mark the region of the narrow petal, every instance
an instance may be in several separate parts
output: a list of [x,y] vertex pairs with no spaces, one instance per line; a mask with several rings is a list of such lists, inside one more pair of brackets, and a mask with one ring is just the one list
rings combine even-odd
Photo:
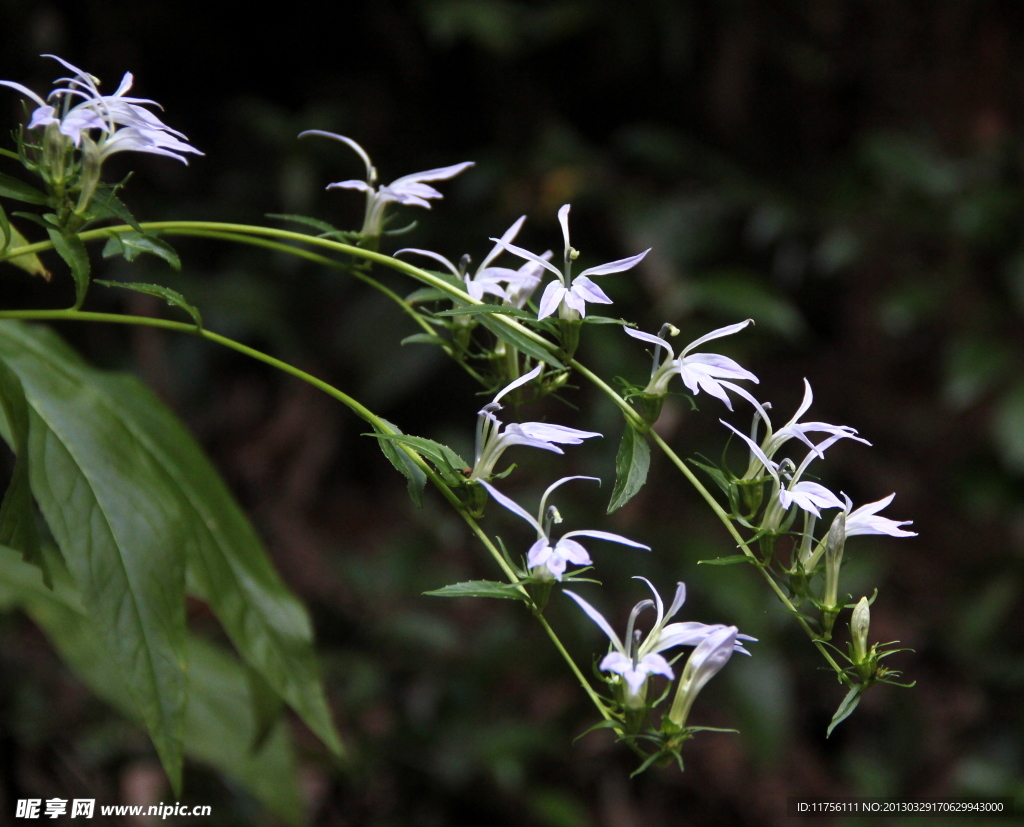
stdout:
[[664,620],[664,605],[659,593],[648,579],[642,576],[634,576],[633,579],[641,580],[647,584],[654,596],[654,600],[657,614],[657,617],[654,628],[658,628]]
[[525,249],[512,244],[505,242],[500,239],[490,238],[489,240],[497,244],[507,251],[519,257],[543,266],[558,276],[560,281],[562,277],[562,272],[547,260]]
[[[500,241],[504,243],[509,243],[515,238],[522,227],[526,219],[526,215],[523,215],[512,224],[501,237]],[[498,242],[495,245],[481,263],[477,271],[478,273],[486,268],[504,249]]]
[[328,184],[326,188],[328,190],[337,188],[352,189],[369,193],[374,193],[374,188],[364,181],[352,179],[344,181]]
[[565,594],[574,600],[608,637],[612,644],[618,652],[625,657],[625,649],[620,639],[605,618],[590,604],[581,597],[569,590],[563,590]]
[[494,486],[487,482],[482,480],[478,480],[479,485],[483,485],[493,499],[505,508],[525,520],[533,527],[537,530],[540,536],[544,537],[544,532],[543,528],[532,515],[508,497],[497,490]]
[[532,381],[539,376],[545,365],[539,363],[535,368],[515,380],[506,386],[496,395],[492,401],[496,403],[504,396],[510,392]]
[[623,328],[624,332],[634,338],[654,345],[663,347],[668,351],[669,359],[674,358],[674,352],[671,346],[666,340],[661,337],[625,326]]
[[709,341],[736,333],[753,323],[753,319],[748,319],[742,322],[716,329],[693,341],[683,350],[681,355],[684,356],[695,348]]
[[570,204],[564,204],[558,211],[558,219],[561,226],[564,242],[564,248],[567,254],[570,247],[570,240],[568,223],[570,208]]
[[553,424],[533,422],[528,422],[517,425],[510,425],[509,427],[517,427],[525,434],[530,437],[560,444],[580,444],[584,439],[604,436],[597,432],[589,432]]
[[458,164],[416,173],[404,176],[392,182],[389,187],[401,187],[407,184],[420,182],[445,180],[454,177],[475,164],[475,162],[463,162]]
[[651,248],[648,249],[639,254],[584,270],[579,277],[592,276],[600,276],[629,270],[639,264],[647,254]]
[[298,137],[301,138],[310,135],[317,135],[330,138],[344,143],[354,150],[363,161],[367,172],[367,181],[373,180],[374,168],[370,158],[366,152],[357,142],[352,139],[342,135],[321,130],[307,130],[299,133]]
[[753,454],[764,466],[775,480],[778,481],[777,465],[765,455],[760,446],[743,433],[730,424],[720,419],[721,423],[731,430],[747,444]]
[[403,253],[412,253],[433,259],[445,265],[451,273],[457,277],[461,278],[461,275],[457,267],[448,259],[442,255],[431,251],[415,248],[404,248],[395,252],[392,256],[397,257]]
[[44,107],[48,106],[45,100],[33,91],[19,83],[11,81],[4,81],[0,80],[0,85],[6,86],[12,88],[31,99],[39,105],[39,107]]
[[594,530],[576,530],[563,535],[563,539],[575,536],[586,536],[622,544],[633,547],[648,550],[652,549],[648,546],[613,533]]

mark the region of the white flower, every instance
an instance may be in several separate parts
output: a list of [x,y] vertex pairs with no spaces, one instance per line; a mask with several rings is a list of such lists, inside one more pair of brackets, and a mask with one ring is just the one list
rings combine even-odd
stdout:
[[354,140],[345,136],[321,130],[306,130],[299,134],[300,138],[309,135],[318,135],[334,139],[346,144],[356,152],[363,161],[366,169],[366,180],[353,179],[329,184],[326,189],[340,188],[357,190],[366,193],[366,207],[361,235],[369,237],[379,236],[382,231],[386,208],[389,203],[419,206],[428,209],[432,208],[428,201],[443,198],[442,194],[427,183],[450,179],[475,164],[466,162],[403,176],[389,184],[376,187],[378,174],[365,150]]
[[495,412],[502,409],[499,400],[513,390],[535,379],[545,367],[540,363],[532,370],[515,380],[500,391],[491,402],[484,406],[478,413],[474,467],[468,479],[472,481],[480,481],[490,477],[494,471],[494,467],[504,450],[513,445],[525,445],[562,454],[559,444],[581,444],[584,439],[603,436],[596,432],[589,432],[562,426],[536,422],[513,424],[503,427],[503,423],[495,417]]
[[918,536],[915,532],[904,530],[900,526],[912,524],[912,521],[896,521],[886,518],[877,516],[877,512],[888,506],[894,499],[895,494],[891,494],[878,501],[864,505],[852,511],[852,502],[849,497],[843,494],[845,502],[844,509],[847,514],[845,527],[847,537],[858,535],[875,534],[883,534],[896,537]]
[[[717,329],[693,341],[675,359],[672,347],[665,338],[625,327],[625,332],[632,337],[656,345],[654,356],[656,364],[645,392],[659,395],[664,394],[671,377],[678,374],[688,389],[695,395],[702,390],[724,402],[728,409],[732,411],[732,404],[727,391],[731,391],[746,399],[760,409],[760,404],[747,391],[730,380],[748,380],[759,384],[758,378],[730,358],[718,354],[704,353],[690,353],[697,347],[709,341],[739,332],[753,321],[749,319],[742,322]],[[667,354],[662,363],[657,363],[660,356],[660,348],[664,348]]]
[[562,521],[556,509],[547,507],[547,499],[554,490],[566,482],[577,479],[601,481],[593,477],[571,476],[560,479],[547,488],[541,498],[537,519],[511,499],[501,493],[493,486],[483,480],[479,481],[498,503],[526,521],[537,531],[538,539],[531,547],[527,556],[527,566],[537,577],[561,580],[568,563],[576,565],[592,565],[589,554],[581,544],[572,538],[579,536],[592,537],[650,551],[650,547],[613,533],[594,530],[577,530],[566,533],[556,542],[552,543],[550,533],[551,525]]
[[[696,622],[666,624],[679,610],[685,602],[685,584],[678,582],[676,593],[667,613],[659,593],[645,577],[635,577],[649,585],[655,600],[648,599],[636,604],[628,620],[625,638],[620,639],[605,618],[585,600],[569,590],[565,591],[601,629],[608,637],[614,650],[601,661],[599,669],[620,675],[627,687],[626,697],[627,705],[642,705],[644,685],[651,674],[660,674],[672,680],[675,676],[670,664],[660,653],[676,646],[699,646],[706,638],[728,628],[720,624],[709,625]],[[644,610],[652,607],[656,609],[657,617],[654,625],[645,638],[635,628],[637,619]],[[733,634],[734,650],[750,655],[737,638],[754,642],[753,637]]]
[[589,276],[600,276],[625,271],[637,265],[646,255],[650,248],[637,255],[587,269],[574,278],[571,277],[571,265],[579,253],[570,246],[568,222],[570,204],[565,204],[557,212],[564,239],[564,265],[561,271],[544,257],[499,239],[490,239],[512,253],[552,272],[558,277],[558,281],[549,283],[540,299],[538,319],[543,319],[558,311],[561,318],[575,319],[586,316],[586,303],[612,304],[611,300]]
[[[100,94],[96,78],[54,55],[43,55],[53,58],[75,73],[73,77],[57,79],[66,86],[55,88],[45,100],[23,85],[9,81],[0,81],[0,85],[16,89],[38,104],[28,125],[30,129],[52,124],[77,147],[93,143],[100,162],[113,153],[124,151],[136,151],[172,157],[187,163],[182,153],[204,154],[182,140],[184,135],[162,123],[158,117],[143,107],[147,105],[159,106],[154,101],[125,96],[134,81],[131,73],[126,73],[114,95],[105,96]],[[92,139],[88,133],[99,129],[100,135]],[[77,98],[80,102],[71,106]]]
[[[486,293],[502,298],[508,304],[521,308],[540,282],[539,266],[529,262],[518,270],[491,266],[491,264],[505,249],[497,242],[471,277],[466,271],[466,266],[457,266],[444,256],[427,250],[415,248],[404,248],[394,253],[396,257],[403,253],[413,253],[431,258],[441,263],[454,275],[465,283],[467,293],[480,302]],[[502,235],[501,242],[509,242],[515,238],[527,218],[524,214]],[[469,259],[466,255],[462,261],[469,264]],[[502,287],[503,283],[508,285],[508,290]],[[551,257],[549,250],[545,255]]]

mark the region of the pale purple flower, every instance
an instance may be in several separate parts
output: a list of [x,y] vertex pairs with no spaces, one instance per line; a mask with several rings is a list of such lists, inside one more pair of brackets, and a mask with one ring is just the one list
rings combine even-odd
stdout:
[[490,239],[508,251],[554,273],[558,280],[548,284],[540,298],[538,319],[544,319],[558,311],[560,318],[577,319],[586,315],[586,303],[611,304],[611,300],[590,277],[607,275],[628,270],[637,265],[646,255],[650,248],[637,255],[587,269],[572,279],[571,265],[579,253],[570,246],[568,220],[570,205],[566,204],[559,209],[558,214],[564,241],[563,269],[559,269],[546,258],[499,239]]
[[382,232],[387,204],[394,203],[417,206],[427,209],[431,209],[430,200],[443,198],[442,194],[427,183],[450,179],[475,164],[466,162],[403,176],[387,185],[377,186],[378,173],[366,151],[354,140],[345,136],[322,130],[306,130],[299,134],[300,138],[309,135],[318,135],[340,141],[355,151],[364,163],[366,170],[366,180],[352,179],[329,184],[326,189],[353,189],[366,194],[366,204],[363,226],[359,234],[369,237],[379,236]]
[[540,364],[502,389],[491,402],[484,406],[478,413],[474,467],[469,477],[469,481],[479,481],[489,478],[494,472],[494,467],[504,450],[514,445],[525,445],[561,454],[560,444],[581,444],[584,439],[603,436],[599,433],[585,431],[562,426],[536,422],[504,425],[494,414],[503,408],[498,401],[513,390],[537,378],[545,366]]
[[[46,127],[52,124],[77,147],[85,146],[95,152],[100,162],[110,155],[122,151],[136,151],[167,156],[188,163],[182,153],[204,154],[182,140],[186,136],[165,124],[144,106],[159,106],[154,101],[126,96],[133,82],[132,73],[126,73],[114,95],[100,95],[98,79],[54,55],[43,55],[54,59],[73,72],[75,76],[57,79],[58,84],[65,84],[54,89],[45,100],[22,84],[0,80],[0,84],[17,90],[38,104],[31,117],[28,128]],[[97,129],[100,134],[94,137],[89,134]]]
[[843,507],[847,514],[846,523],[846,536],[874,534],[883,534],[896,537],[918,536],[915,532],[904,530],[900,526],[912,524],[912,521],[897,521],[876,515],[893,501],[895,494],[891,494],[873,503],[866,504],[852,511],[852,502],[849,497],[843,494],[845,502]]
[[[529,262],[518,270],[492,266],[492,262],[505,250],[497,242],[472,275],[466,273],[469,257],[465,256],[459,267],[444,256],[431,251],[415,248],[404,248],[394,253],[396,257],[403,253],[412,253],[430,258],[441,263],[455,276],[464,282],[467,294],[478,301],[482,301],[484,295],[490,294],[499,297],[508,304],[521,308],[540,282],[539,266]],[[502,236],[501,242],[510,242],[515,238],[526,219],[525,215],[516,220]],[[544,255],[550,257],[550,251]]]
[[[744,380],[759,383],[758,377],[729,358],[718,354],[706,353],[691,353],[694,349],[709,341],[739,332],[753,321],[749,319],[742,322],[717,329],[688,344],[676,359],[670,343],[663,337],[624,327],[625,332],[632,337],[655,345],[654,359],[655,363],[646,393],[661,395],[665,393],[670,379],[678,374],[688,389],[695,395],[702,390],[722,401],[731,412],[732,404],[727,391],[735,393],[760,408],[760,403],[747,391],[730,380]],[[662,347],[667,353],[661,362]]]
[[[573,592],[566,590],[566,594],[571,597],[608,637],[614,650],[601,661],[598,669],[618,674],[626,684],[626,704],[636,706],[643,704],[645,682],[652,674],[660,674],[672,680],[675,676],[670,664],[660,653],[676,646],[700,646],[705,639],[728,627],[718,624],[704,624],[696,622],[666,624],[679,610],[685,602],[685,584],[678,583],[673,601],[666,614],[662,600],[656,589],[645,577],[635,577],[646,582],[653,594],[654,600],[647,599],[637,603],[629,617],[625,638],[620,639],[605,618],[589,603]],[[652,607],[656,609],[656,622],[646,636],[642,636],[635,628],[638,617],[645,610]],[[752,641],[756,639],[745,635],[733,635],[734,650],[750,655],[738,639]]]
[[561,517],[553,506],[547,507],[547,499],[552,492],[566,482],[578,479],[585,479],[601,482],[595,477],[571,476],[560,479],[547,488],[541,498],[538,514],[536,518],[508,497],[502,494],[492,485],[483,480],[479,481],[498,503],[530,524],[537,531],[537,539],[527,553],[527,566],[538,578],[561,580],[568,563],[576,565],[591,565],[592,561],[587,551],[574,537],[591,537],[647,550],[651,548],[613,533],[595,530],[579,530],[568,532],[553,542],[550,535],[552,525],[561,522]]

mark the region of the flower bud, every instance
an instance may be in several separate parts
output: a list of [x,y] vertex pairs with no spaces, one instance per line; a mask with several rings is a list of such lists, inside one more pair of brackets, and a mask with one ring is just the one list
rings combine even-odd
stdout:
[[825,560],[825,581],[822,602],[823,606],[829,609],[836,607],[838,599],[839,574],[843,556],[846,534],[845,528],[846,516],[845,512],[840,511],[835,518],[830,528],[826,539]]
[[868,658],[868,637],[870,622],[870,612],[869,603],[867,597],[862,597],[853,610],[850,626],[854,656],[854,662],[858,664],[862,663]]
[[693,703],[700,691],[709,680],[721,670],[731,657],[735,647],[738,631],[736,627],[728,626],[710,634],[699,643],[688,659],[668,716],[671,721],[680,727],[684,726]]

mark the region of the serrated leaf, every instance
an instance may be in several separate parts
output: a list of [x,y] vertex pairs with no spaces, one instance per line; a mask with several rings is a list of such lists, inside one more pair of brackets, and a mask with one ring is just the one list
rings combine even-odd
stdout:
[[860,683],[851,688],[839,706],[831,721],[827,731],[826,737],[829,738],[833,731],[838,725],[852,714],[861,700],[863,687]]
[[550,351],[518,331],[495,319],[488,314],[480,314],[478,317],[481,324],[499,338],[538,361],[542,361],[560,370],[566,370],[565,365]]
[[130,283],[96,279],[96,283],[106,286],[120,288],[142,293],[164,299],[168,305],[177,307],[185,311],[192,319],[198,328],[202,329],[203,324],[200,312],[196,307],[188,302],[181,293],[172,289],[159,285],[143,283]]
[[102,253],[104,258],[108,258],[118,255],[123,255],[127,261],[132,262],[139,254],[146,253],[158,256],[168,262],[172,269],[177,272],[181,270],[181,263],[178,254],[170,244],[162,239],[150,234],[143,234],[131,232],[114,235],[109,238],[105,245]]
[[734,496],[733,486],[723,472],[719,469],[711,465],[703,463],[691,458],[687,460],[693,465],[705,471],[708,475],[725,494],[730,497]]
[[712,558],[698,561],[698,564],[721,566],[732,565],[744,563],[754,564],[756,562],[750,557],[742,553],[737,555],[732,555],[716,558]]
[[376,433],[371,435],[382,441],[391,441],[408,445],[424,456],[428,458],[449,484],[457,485],[464,481],[463,470],[467,468],[465,461],[449,447],[429,439],[401,434],[386,434]]
[[616,458],[616,481],[607,510],[609,514],[627,503],[640,489],[646,482],[650,464],[650,449],[644,434],[640,433],[631,422],[627,420]]
[[320,219],[301,215],[291,214],[266,214],[266,218],[276,219],[308,226],[318,230],[323,233],[333,233],[340,232],[330,224]]
[[[128,462],[143,465],[150,477],[158,472],[162,494],[175,512],[173,527],[160,541],[160,555],[168,549],[187,557],[189,590],[207,600],[242,657],[254,667],[334,752],[341,751],[319,678],[310,622],[303,606],[282,583],[251,526],[206,457],[177,419],[135,378],[89,369],[51,332],[8,322],[0,324],[0,352],[16,370],[8,352],[20,353],[30,369],[56,382],[81,386],[80,403],[68,415],[102,409],[106,429],[116,429],[120,435],[112,454],[120,460],[119,451],[131,454]],[[155,504],[136,508],[136,519],[148,531]],[[127,502],[135,496],[135,488],[147,488],[145,478],[124,480]],[[34,404],[26,376],[21,372],[30,403]],[[58,504],[50,509],[61,515]],[[70,422],[68,429],[82,427]]]
[[[378,443],[385,456],[397,470],[405,476],[408,482],[408,490],[410,497],[417,508],[422,508],[422,497],[426,482],[426,475],[422,470],[403,450],[399,449],[393,441],[386,439],[378,439]],[[382,420],[397,434],[402,434],[401,430],[387,420]],[[386,435],[375,427],[375,435],[380,436]]]
[[63,233],[51,227],[47,227],[47,231],[54,245],[54,249],[68,265],[71,270],[75,283],[76,300],[74,305],[76,309],[80,307],[84,301],[89,286],[91,269],[88,254],[83,243],[77,235]]
[[[36,254],[32,253],[5,259],[1,263],[11,264],[33,275],[38,275],[49,281],[51,277],[50,273]],[[6,220],[6,215],[4,215],[4,226],[0,228],[0,233],[4,234],[4,238],[9,240],[9,244],[3,245],[5,247],[16,248],[26,246],[30,243],[17,229]]]
[[141,234],[145,232],[127,207],[115,193],[113,188],[106,187],[97,193],[90,205],[94,218],[99,219],[114,217],[119,219],[133,228],[137,233]]
[[505,583],[494,581],[481,580],[477,581],[469,581],[446,586],[440,589],[424,592],[427,596],[452,597],[480,597],[521,600],[525,602],[530,602],[529,598],[520,588],[509,583]]
[[0,173],[0,197],[6,197],[25,202],[40,205],[45,205],[49,203],[46,195],[37,189],[7,174]]
[[17,375],[0,358],[0,413],[5,421],[3,431],[16,458],[11,480],[0,506],[0,543],[21,552],[25,561],[39,568],[46,586],[52,588],[52,578],[42,553],[29,477],[29,410],[22,385]]

